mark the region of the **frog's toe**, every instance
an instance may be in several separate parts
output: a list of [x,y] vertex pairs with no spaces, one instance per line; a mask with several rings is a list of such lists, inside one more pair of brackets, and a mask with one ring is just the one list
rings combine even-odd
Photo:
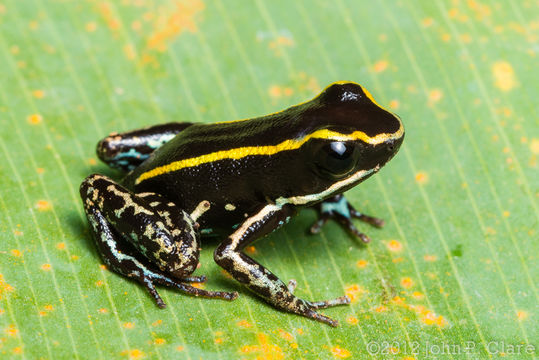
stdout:
[[350,304],[351,301],[349,297],[345,295],[334,299],[322,301],[313,302],[309,302],[309,305],[314,309],[322,309],[330,307],[342,305],[346,305]]

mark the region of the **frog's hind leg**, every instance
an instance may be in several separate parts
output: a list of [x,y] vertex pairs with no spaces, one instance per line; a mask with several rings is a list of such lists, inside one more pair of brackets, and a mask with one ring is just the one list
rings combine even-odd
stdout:
[[149,157],[152,152],[159,147],[170,140],[180,132],[193,123],[183,122],[185,123],[170,123],[153,126],[122,133],[113,133],[100,141],[97,146],[96,151],[99,158],[104,162],[111,167],[120,169],[124,171],[131,171]]
[[196,225],[191,217],[171,203],[166,203],[159,195],[150,193],[134,194],[108,178],[100,175],[91,175],[81,185],[80,191],[87,217],[92,227],[97,248],[104,262],[109,268],[125,276],[135,279],[147,288],[159,307],[166,306],[153,285],[158,284],[174,287],[191,295],[231,300],[237,297],[236,293],[203,290],[184,283],[205,281],[205,277],[194,277],[190,276],[198,264],[199,252],[199,238],[195,230]]
[[353,206],[349,204],[346,198],[341,193],[320,203],[313,206],[317,211],[319,215],[318,220],[311,226],[310,231],[313,234],[319,233],[324,225],[331,219],[335,220],[348,231],[355,236],[359,238],[366,243],[370,242],[370,238],[356,228],[351,219],[355,218],[374,226],[380,228],[384,226],[384,220],[363,214],[356,210]]

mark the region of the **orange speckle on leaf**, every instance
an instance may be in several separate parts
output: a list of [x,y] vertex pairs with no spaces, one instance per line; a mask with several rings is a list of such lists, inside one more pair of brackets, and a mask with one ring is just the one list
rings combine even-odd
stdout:
[[423,256],[424,260],[428,262],[432,262],[437,261],[437,256],[435,255],[427,254]]
[[353,316],[349,316],[346,320],[350,325],[355,325],[359,323],[357,322],[359,322],[357,318]]
[[392,240],[387,243],[387,246],[390,251],[392,251],[397,252],[402,250],[403,246],[399,241],[395,240]]
[[184,346],[177,346],[176,348],[176,352],[177,351],[181,352],[184,351],[185,347],[184,349]]
[[262,333],[258,333],[257,336],[259,345],[250,345],[242,346],[239,350],[243,353],[261,353],[261,356],[256,358],[264,359],[279,360],[284,359],[284,354],[281,348],[278,346],[269,342],[267,334]]
[[350,298],[351,302],[356,302],[358,299],[365,291],[363,288],[356,284],[353,284],[345,289],[345,294]]
[[9,336],[13,337],[17,336],[18,332],[18,330],[14,324],[10,324],[7,328],[4,329],[4,332]]
[[123,325],[123,327],[127,329],[131,329],[134,328],[135,324],[132,322],[125,322]]
[[158,345],[162,345],[166,343],[166,340],[162,338],[157,338],[154,340],[154,344]]
[[397,110],[400,106],[400,102],[397,100],[391,100],[389,103],[389,108],[395,110]]
[[125,55],[128,60],[135,60],[137,56],[135,48],[132,44],[126,44],[123,48],[123,49]]
[[250,254],[254,254],[256,253],[256,249],[255,246],[249,246],[245,248],[246,253]]
[[364,268],[368,265],[368,261],[363,259],[356,261],[356,266],[359,268]]
[[395,257],[397,258],[393,258],[392,261],[394,263],[399,263],[404,261],[404,258],[402,257]]
[[45,305],[44,308],[46,311],[53,311],[54,309],[53,305],[49,304],[47,305]]
[[429,92],[428,97],[429,104],[433,104],[438,102],[442,99],[443,95],[443,93],[441,89],[433,89]]
[[270,97],[277,98],[281,96],[282,94],[281,88],[277,85],[273,85],[268,89],[268,93]]
[[506,61],[496,61],[492,66],[492,71],[496,87],[505,92],[511,90],[517,86],[518,84],[512,65]]
[[89,160],[88,158],[88,163],[91,165],[96,165],[97,163],[97,162],[94,158],[90,158]]
[[289,87],[285,87],[283,90],[284,95],[287,96],[291,96],[293,93],[293,89]]
[[433,18],[429,17],[422,19],[421,23],[423,27],[427,27],[431,26],[434,22]]
[[42,264],[41,267],[42,270],[46,271],[50,271],[52,267],[51,264],[45,263],[47,264]]
[[12,353],[19,355],[20,353],[21,355],[23,351],[21,347],[15,347],[12,351],[14,352]]
[[100,308],[99,310],[98,308],[98,312],[102,314],[104,314],[108,313],[108,309],[104,308]]
[[96,31],[97,27],[97,24],[94,22],[89,22],[85,24],[85,30],[88,32],[92,32]]
[[351,356],[351,352],[343,348],[338,345],[337,345],[331,348],[331,352],[334,357],[341,358],[347,358]]
[[102,264],[100,264],[99,267],[101,270],[106,270],[107,269],[106,265]]
[[250,328],[252,326],[249,322],[245,320],[241,320],[236,323],[238,327],[246,328]]
[[116,17],[111,8],[111,4],[110,4],[106,2],[101,2],[98,7],[98,9],[101,15],[104,19],[109,29],[115,32],[116,31],[120,28],[120,24],[121,24],[118,18]]
[[418,172],[415,176],[415,178],[416,182],[420,184],[424,184],[428,181],[428,177],[426,173],[424,172]]
[[510,216],[510,212],[508,211],[503,211],[503,216],[505,217],[509,217]]
[[423,298],[424,298],[424,296],[421,292],[417,291],[415,291],[412,293],[412,297],[413,297],[418,300],[419,300]]
[[161,321],[160,319],[152,323],[152,326],[158,326],[162,324],[162,319]]
[[120,354],[122,355],[126,355],[132,360],[138,360],[144,358],[145,355],[141,350],[137,349],[133,349],[131,350],[125,350]]
[[42,116],[39,114],[32,114],[27,117],[27,121],[31,124],[35,125],[41,123],[42,121]]
[[4,278],[2,274],[0,274],[0,300],[6,294],[14,291],[14,288],[4,280]]
[[17,55],[20,51],[20,50],[19,46],[15,45],[14,45],[10,47],[10,51],[13,55]]
[[373,66],[373,71],[377,73],[382,72],[386,70],[389,64],[390,63],[386,60],[378,60]]
[[13,249],[10,251],[13,256],[18,257],[22,256],[22,252],[20,250],[16,249]]
[[43,200],[39,200],[36,204],[38,211],[47,211],[51,209],[52,207],[52,206],[49,201]]
[[517,311],[517,319],[520,321],[522,321],[528,318],[529,317],[529,313],[525,311]]
[[413,280],[409,277],[403,277],[400,282],[401,286],[407,289],[411,288],[414,284]]
[[449,42],[451,39],[451,35],[447,33],[443,33],[441,37],[442,41],[447,42]]
[[42,99],[45,95],[45,92],[42,90],[33,90],[32,92],[32,96],[38,99]]
[[454,8],[450,8],[448,12],[448,16],[453,19],[454,18],[456,18],[459,12],[458,9]]
[[104,282],[101,280],[99,280],[95,282],[95,285],[99,287],[103,286]]
[[294,341],[294,337],[288,332],[282,329],[278,329],[279,336],[284,339],[290,342]]
[[21,231],[17,229],[16,228],[13,232],[14,235],[17,236],[22,236],[24,233]]
[[134,31],[138,31],[141,30],[142,26],[142,22],[138,20],[136,20],[131,23],[131,27]]
[[66,246],[65,243],[61,242],[56,244],[56,248],[59,250],[64,250]]
[[535,138],[531,140],[530,145],[530,149],[533,154],[539,154],[539,139],[537,138]]
[[39,25],[38,21],[34,20],[33,20],[29,22],[29,28],[32,30],[36,30],[39,26]]

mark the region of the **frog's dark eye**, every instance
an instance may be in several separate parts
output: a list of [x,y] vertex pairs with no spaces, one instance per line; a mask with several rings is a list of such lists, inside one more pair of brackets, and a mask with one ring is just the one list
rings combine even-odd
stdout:
[[316,159],[316,165],[321,172],[334,178],[342,178],[348,175],[354,168],[357,162],[359,155],[359,149],[355,144],[351,143],[335,141],[321,146],[315,155]]

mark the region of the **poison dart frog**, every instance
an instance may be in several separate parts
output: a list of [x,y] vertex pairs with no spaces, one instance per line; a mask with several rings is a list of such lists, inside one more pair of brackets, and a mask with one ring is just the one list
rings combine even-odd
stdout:
[[114,132],[97,144],[97,156],[108,165],[126,172],[125,178],[118,182],[99,174],[90,175],[81,184],[80,193],[99,253],[108,268],[137,281],[147,288],[159,307],[166,306],[155,288],[156,284],[173,287],[191,295],[230,300],[237,298],[237,292],[210,291],[194,287],[189,283],[204,282],[206,276],[192,276],[199,262],[201,235],[217,235],[222,239],[214,252],[214,260],[236,280],[277,308],[335,326],[339,323],[316,310],[351,302],[347,295],[324,301],[308,301],[294,295],[295,281],[286,284],[269,270],[242,251],[245,247],[283,225],[302,208],[314,207],[320,217],[310,229],[315,234],[330,219],[334,219],[366,243],[370,238],[357,230],[350,219],[355,218],[378,227],[384,225],[382,220],[362,214],[351,206],[341,194],[374,174],[396,154],[404,138],[404,129],[400,118],[380,106],[365,88],[353,82],[335,82],[311,100],[267,116],[209,124],[182,122],[169,123],[118,134]]

